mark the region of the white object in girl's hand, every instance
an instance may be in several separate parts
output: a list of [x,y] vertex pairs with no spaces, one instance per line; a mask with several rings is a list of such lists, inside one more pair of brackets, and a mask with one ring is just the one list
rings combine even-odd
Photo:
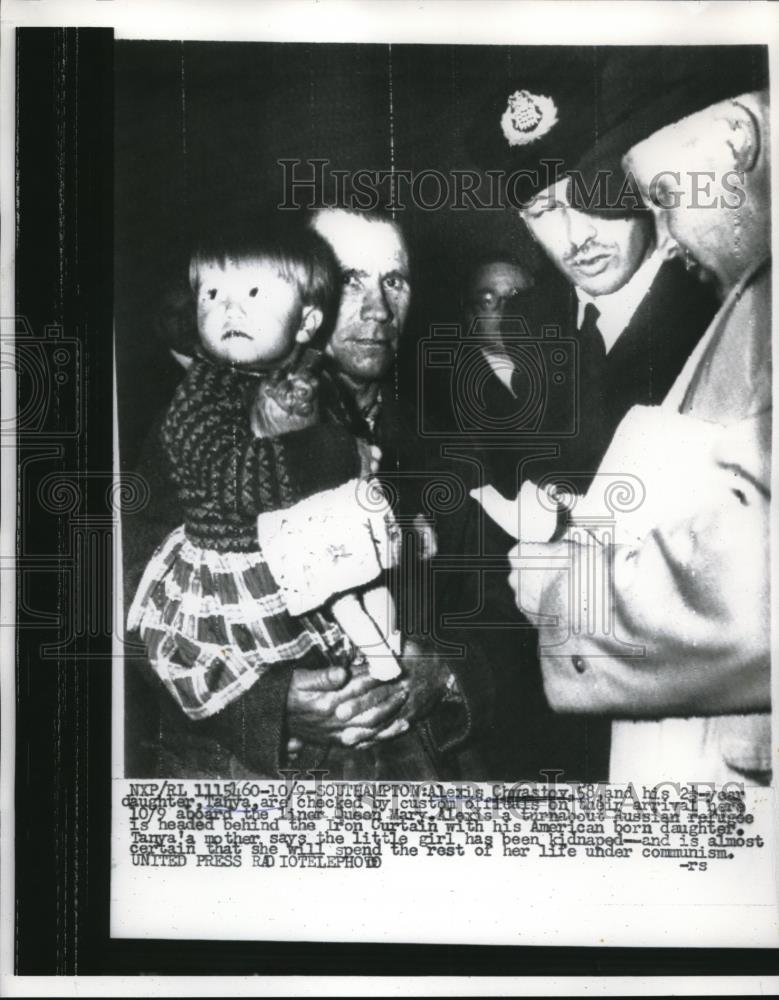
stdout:
[[359,593],[351,593],[339,596],[331,603],[331,609],[340,626],[366,657],[369,673],[374,679],[385,682],[399,677],[402,673],[398,660],[400,653],[400,637],[395,624],[395,605],[389,590],[383,586],[376,586]]

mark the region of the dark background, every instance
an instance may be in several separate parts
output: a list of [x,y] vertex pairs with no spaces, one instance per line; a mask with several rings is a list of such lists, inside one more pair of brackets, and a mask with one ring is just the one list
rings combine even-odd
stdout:
[[[53,471],[80,477],[83,524],[97,528],[111,520],[104,487],[112,468],[113,248],[118,250],[116,315],[120,345],[125,332],[119,320],[131,318],[126,295],[134,291],[144,304],[156,269],[175,259],[168,237],[179,231],[187,211],[174,179],[161,169],[163,146],[170,158],[181,134],[174,117],[181,60],[168,61],[158,75],[127,77],[136,43],[114,44],[111,30],[24,29],[17,32],[17,202],[16,305],[34,347],[49,343],[48,325],[57,323],[84,358],[77,405],[72,381],[59,384],[53,363],[51,384],[24,377],[19,353],[18,413],[33,415],[17,422],[20,531],[17,535],[17,590],[14,969],[18,975],[224,974],[481,975],[769,975],[777,972],[777,954],[773,950],[568,948],[233,942],[111,940],[109,936],[111,745],[111,628],[88,635],[69,636],[63,610],[79,596],[60,586],[59,562],[64,560],[72,514],[48,511],[36,500],[41,482]],[[142,357],[143,331],[128,324],[126,354]],[[119,146],[133,153],[136,173],[119,156],[114,189],[113,134]],[[137,53],[181,52],[181,46],[143,44]],[[43,658],[42,648],[59,640],[68,645],[55,658]],[[130,115],[125,84],[138,89],[139,107]],[[117,126],[114,134],[114,56],[117,70]],[[239,112],[227,102],[221,108],[226,121]],[[171,102],[167,129],[163,124],[166,101]],[[140,365],[136,370],[151,383],[151,374]],[[80,420],[71,434],[73,413]]]
[[[169,374],[152,326],[160,289],[186,280],[192,230],[240,211],[259,212],[284,202],[284,175],[279,159],[327,159],[327,170],[434,170],[476,169],[465,140],[487,92],[538,59],[532,49],[491,46],[394,46],[339,44],[192,43],[122,41],[115,46],[116,322],[123,468],[132,468],[149,419],[170,400]],[[413,296],[401,367],[405,383],[412,379],[416,340],[434,323],[457,321],[463,277],[480,254],[507,248],[538,267],[541,258],[512,211],[443,208],[429,211],[411,206],[408,184],[403,183],[399,199],[408,207],[397,215],[411,249]],[[556,65],[565,67],[565,49],[546,50],[545,59],[554,51]],[[421,189],[428,202],[435,200],[436,188],[430,181]],[[307,178],[311,170],[304,163],[299,173]],[[480,197],[489,197],[485,181]]]

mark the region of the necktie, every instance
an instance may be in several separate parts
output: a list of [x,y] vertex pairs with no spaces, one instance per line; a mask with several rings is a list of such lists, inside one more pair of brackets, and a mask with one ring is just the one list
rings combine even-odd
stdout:
[[579,334],[583,371],[592,368],[597,370],[601,368],[606,357],[605,344],[597,323],[600,313],[594,303],[588,302],[585,307],[583,321]]
[[600,310],[592,303],[586,303],[583,321],[579,334],[580,359],[578,371],[579,377],[579,393],[578,435],[570,443],[573,448],[572,465],[581,472],[594,473],[600,461],[607,439],[605,405],[605,393],[606,355],[605,344],[597,324]]

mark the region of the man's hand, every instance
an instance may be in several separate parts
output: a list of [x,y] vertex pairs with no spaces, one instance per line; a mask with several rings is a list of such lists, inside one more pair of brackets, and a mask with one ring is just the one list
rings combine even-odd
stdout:
[[574,558],[568,539],[563,539],[558,542],[544,543],[520,543],[508,552],[507,558],[511,567],[507,582],[514,593],[516,607],[524,613],[538,614],[541,594],[550,574],[548,567],[560,562],[565,555],[570,560]]
[[366,668],[356,668],[350,680],[347,669],[340,667],[331,667],[320,670],[297,669],[293,671],[287,699],[287,725],[290,738],[290,750],[299,749],[299,743],[312,743],[322,745],[352,746],[371,742],[379,733],[395,723],[394,736],[408,728],[408,721],[396,720],[408,697],[408,685],[406,679],[390,683],[381,683],[370,677]]
[[411,722],[427,716],[444,696],[451,671],[446,661],[419,640],[408,637],[404,640],[401,661],[409,691],[408,697],[399,716]]
[[250,413],[250,423],[253,434],[257,437],[268,438],[313,426],[318,420],[318,379],[310,373],[295,373],[287,376],[275,382],[268,380],[261,380]]
[[[425,647],[424,642],[416,639],[404,638],[401,660],[404,675],[400,684],[408,690],[408,696],[393,721],[371,734],[370,738],[363,738],[354,747],[359,749],[400,736],[408,730],[414,722],[430,714],[445,694],[451,671],[445,660]],[[396,687],[394,683],[382,685],[386,687]]]
[[410,638],[405,638],[401,661],[404,672],[403,684],[408,687],[408,696],[398,715],[390,724],[373,735],[371,739],[358,744],[359,749],[375,742],[389,740],[400,735],[408,729],[412,723],[429,715],[446,693],[447,685],[451,671],[446,663],[439,655],[427,650],[420,641]]

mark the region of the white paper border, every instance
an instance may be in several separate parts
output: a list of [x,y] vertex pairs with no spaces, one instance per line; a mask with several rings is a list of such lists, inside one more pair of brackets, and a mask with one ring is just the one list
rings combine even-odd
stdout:
[[[13,316],[13,184],[14,56],[13,29],[17,26],[115,26],[117,38],[419,42],[463,44],[645,44],[768,43],[771,48],[772,107],[777,108],[777,9],[770,3],[520,2],[357,2],[346,0],[294,0],[247,3],[196,3],[185,0],[35,0],[6,0],[0,10],[2,103],[0,121],[4,149],[0,175],[0,209],[4,221],[0,251],[0,316]],[[13,628],[0,628],[1,737],[0,802],[0,965],[5,995],[96,995],[108,992],[131,996],[138,984],[135,978],[64,980],[51,978],[6,979],[13,958],[13,751],[15,742]],[[456,980],[457,991],[482,996],[475,984],[485,982],[490,993],[571,993],[581,988],[594,995],[611,995],[614,989],[634,995],[671,991],[677,994],[775,992],[777,978],[700,977],[663,979]],[[237,995],[265,995],[265,985],[273,992],[321,993],[355,995],[378,982],[352,979],[232,978],[225,984],[198,978],[173,980],[167,977],[145,980],[145,992],[173,995],[223,994],[222,985]],[[14,448],[2,448],[2,524],[0,528],[0,622],[15,621],[12,565],[15,525]],[[421,986],[428,995],[444,995],[449,980],[426,978],[419,980],[382,980],[382,990],[400,996]],[[15,403],[13,372],[2,370],[2,419],[12,419]],[[774,593],[779,593],[776,568],[779,545],[775,532],[772,548]],[[772,209],[773,240],[778,238],[776,197]],[[773,619],[773,649],[779,644],[779,621]],[[773,190],[778,191],[779,166],[774,157]],[[774,276],[774,302],[779,301],[779,277]],[[779,463],[773,462],[773,484],[779,482]],[[779,747],[776,716],[774,712],[774,745]],[[772,681],[777,691],[777,670]]]

